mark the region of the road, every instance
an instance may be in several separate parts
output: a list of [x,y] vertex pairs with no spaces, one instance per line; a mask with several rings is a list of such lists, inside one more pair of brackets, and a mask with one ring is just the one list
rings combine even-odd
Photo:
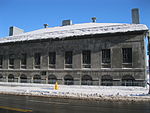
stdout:
[[0,113],[135,113],[150,113],[150,103],[128,103],[116,102],[118,103],[110,102],[92,101],[79,100],[67,99],[48,98],[40,97],[19,96],[9,95],[0,95]]

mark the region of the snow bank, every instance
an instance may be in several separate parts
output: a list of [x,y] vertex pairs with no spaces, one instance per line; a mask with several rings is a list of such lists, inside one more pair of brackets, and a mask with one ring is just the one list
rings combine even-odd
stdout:
[[90,99],[105,99],[112,100],[117,99],[126,100],[127,98],[133,100],[149,100],[150,102],[150,96],[146,93],[148,93],[148,87],[135,87],[117,86],[85,86],[73,85],[69,86],[65,85],[59,85],[59,90],[54,90],[54,85],[50,84],[38,84],[24,83],[26,84],[18,83],[11,83],[1,82],[0,85],[0,93],[7,94],[26,95],[39,96],[58,97],[71,98]]
[[86,23],[82,24],[78,24],[66,26],[55,27],[51,28],[47,28],[33,31],[25,33],[20,34],[15,36],[11,36],[3,38],[0,38],[0,43],[16,42],[20,41],[37,40],[44,39],[48,39],[53,38],[51,39],[60,38],[64,38],[76,36],[90,35],[97,34],[115,33],[125,32],[138,31],[148,30],[147,26],[142,24],[128,24],[110,23]]

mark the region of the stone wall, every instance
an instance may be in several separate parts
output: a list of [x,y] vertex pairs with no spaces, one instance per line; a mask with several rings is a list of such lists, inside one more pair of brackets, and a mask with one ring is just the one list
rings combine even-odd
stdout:
[[[48,75],[52,74],[56,76],[60,84],[64,84],[64,76],[67,75],[71,75],[74,79],[78,81],[77,84],[81,84],[81,79],[83,75],[89,75],[91,76],[93,81],[98,81],[94,84],[96,85],[101,84],[101,77],[104,75],[111,75],[114,81],[115,80],[121,80],[123,75],[132,75],[138,82],[138,80],[143,82],[144,81],[146,77],[145,60],[145,53],[144,34],[118,34],[114,35],[107,35],[109,36],[101,35],[94,35],[81,37],[77,37],[68,39],[54,40],[39,40],[37,41],[13,43],[3,44],[0,45],[0,55],[3,55],[4,57],[2,69],[0,69],[0,74],[4,77],[6,82],[9,74],[13,74],[18,80],[19,81],[20,80],[20,76],[23,74],[27,75],[27,77],[32,83],[33,79],[33,75],[41,75],[41,79],[45,80],[45,84],[46,82]],[[126,69],[122,68],[122,48],[132,48],[132,55],[133,59],[132,68],[128,69]],[[104,49],[111,49],[111,68],[107,69],[103,69],[101,65],[101,59],[102,55],[101,50]],[[90,50],[91,52],[91,68],[87,69],[83,69],[82,66],[82,51],[84,50]],[[65,69],[64,65],[64,61],[65,51],[73,51],[73,65],[72,69]],[[48,53],[53,51],[57,52],[56,53],[56,68],[54,69],[49,69],[48,66]],[[35,53],[37,52],[41,53],[41,64],[40,69],[34,69],[34,53]],[[27,69],[20,69],[20,61],[21,53],[27,53]],[[11,53],[15,55],[15,64],[14,69],[9,69],[8,66],[8,55],[11,54]],[[47,75],[42,75],[40,74],[44,71]]]

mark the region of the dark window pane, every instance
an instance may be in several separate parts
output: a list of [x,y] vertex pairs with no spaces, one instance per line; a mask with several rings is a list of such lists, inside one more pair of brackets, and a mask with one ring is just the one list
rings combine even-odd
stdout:
[[22,53],[21,56],[21,68],[25,69],[26,67],[27,58],[27,54],[26,53]]
[[56,64],[56,52],[50,52],[49,55],[49,64]]
[[22,53],[24,54],[21,54],[21,65],[26,65],[26,60],[27,56],[26,53]]
[[40,65],[40,57],[41,57],[40,53],[35,53],[34,60],[35,58],[35,65]]
[[110,55],[110,49],[103,49],[102,52],[102,63],[110,63],[111,62]]
[[9,65],[14,65],[14,55],[12,54],[10,55],[9,56]]
[[83,51],[82,54],[83,58],[82,61],[83,59],[83,64],[91,64],[91,51]]
[[123,63],[132,63],[132,48],[124,48],[122,49],[123,57]]
[[0,55],[0,68],[2,68],[3,62],[3,57],[4,56]]
[[67,51],[69,52],[65,52],[65,64],[72,64],[72,51]]

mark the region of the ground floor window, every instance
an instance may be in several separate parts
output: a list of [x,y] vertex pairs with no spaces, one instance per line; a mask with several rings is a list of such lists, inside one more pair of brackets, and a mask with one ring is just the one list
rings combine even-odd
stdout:
[[2,83],[3,79],[3,75],[0,74],[0,80]]
[[134,77],[131,75],[124,75],[122,78],[122,85],[125,86],[135,86],[136,85]]
[[88,75],[84,75],[83,77],[82,75],[81,81],[81,85],[92,85],[93,84],[92,79],[92,77]]
[[101,85],[106,86],[112,86],[113,84],[113,78],[109,75],[103,75],[101,78]]
[[41,76],[39,75],[34,75],[33,79],[33,83],[41,83]]
[[15,82],[15,78],[14,75],[10,74],[9,76],[8,74],[8,82]]
[[48,84],[55,84],[57,80],[56,76],[54,75],[49,75],[48,78]]
[[27,76],[23,74],[23,75],[20,76],[20,82],[23,83],[27,83]]
[[64,78],[64,84],[67,85],[73,85],[74,84],[74,80],[72,76],[70,75],[66,75]]

